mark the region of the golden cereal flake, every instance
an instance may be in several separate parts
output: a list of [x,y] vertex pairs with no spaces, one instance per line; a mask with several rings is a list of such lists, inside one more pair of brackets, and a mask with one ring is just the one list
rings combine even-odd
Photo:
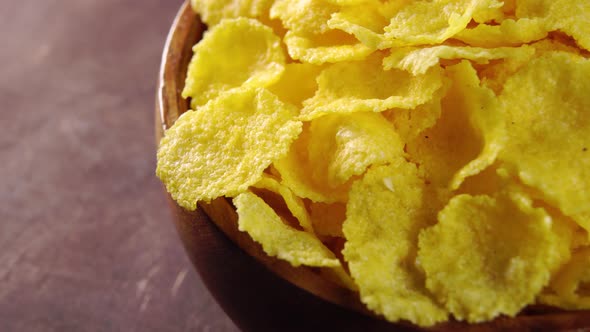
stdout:
[[454,38],[472,46],[483,47],[487,48],[509,46],[518,46],[522,44],[529,43],[545,38],[548,34],[548,30],[546,27],[545,21],[538,18],[523,18],[518,20],[510,19],[506,19],[499,25],[493,25],[481,24],[473,28],[464,30],[458,33]]
[[288,261],[292,265],[296,267],[302,265],[320,267],[339,267],[340,263],[331,251],[322,244],[320,240],[313,235],[307,232],[294,229],[284,223],[274,210],[260,198],[251,192],[243,192],[233,199],[236,207],[238,215],[238,226],[240,231],[246,232],[251,236],[253,240],[261,244],[266,254]]
[[291,31],[287,32],[284,39],[288,52],[292,59],[316,65],[320,65],[326,63],[333,63],[345,61],[350,61],[361,60],[367,57],[374,50],[359,42],[351,36],[339,31],[333,30],[321,35],[312,35],[298,34]]
[[327,22],[332,14],[338,10],[338,6],[334,5],[322,0],[275,0],[270,10],[270,18],[275,19],[280,19],[286,29],[295,33],[302,34],[322,34],[329,30]]
[[316,80],[322,69],[322,66],[318,66],[307,63],[290,63],[285,66],[285,70],[279,81],[268,87],[269,91],[278,96],[281,101],[292,104],[301,109],[303,101],[310,98],[314,95],[318,88]]
[[418,175],[416,167],[402,159],[390,165],[371,168],[364,177],[353,185],[347,207],[347,218],[343,226],[343,232],[347,241],[343,253],[345,259],[349,264],[351,275],[359,287],[361,300],[373,311],[384,316],[388,321],[408,320],[421,326],[430,326],[438,322],[447,320],[447,312],[431,298],[424,284],[424,276],[416,262],[417,240],[420,230],[432,224],[436,218],[431,195]]
[[551,294],[542,294],[539,298],[540,302],[546,304],[570,310],[590,309],[590,291],[587,290],[590,283],[590,246],[576,249],[570,261],[565,264],[552,281],[551,286],[555,293]]
[[392,70],[384,71],[382,67],[383,56],[379,52],[362,61],[344,62],[334,64],[325,69],[318,77],[318,90],[314,97],[303,102],[304,107],[301,113],[301,119],[307,121],[331,113],[376,112],[380,112],[394,108],[403,108],[410,109],[428,102],[433,99],[434,93],[443,86],[443,71],[435,66],[422,75],[415,76],[403,70]]
[[354,176],[360,176],[369,166],[388,163],[404,155],[403,144],[391,124],[380,113],[372,113],[362,112],[349,114],[331,114],[311,121],[310,130],[310,139],[308,149],[310,162],[314,167],[310,176],[319,182],[323,180],[331,187],[336,188],[344,184]]
[[284,156],[292,143],[301,131],[302,123],[294,120],[295,110],[285,105],[269,92],[263,89],[245,89],[229,92],[208,103],[198,111],[189,111],[181,116],[167,132],[159,144],[157,174],[173,197],[180,205],[190,210],[195,210],[197,201],[207,201],[222,196],[235,196],[260,180],[265,169],[274,161]]
[[442,113],[440,118],[434,126],[424,131],[412,141],[407,142],[406,148],[411,160],[418,163],[424,171],[428,180],[438,187],[456,189],[466,177],[475,175],[493,163],[498,153],[503,135],[504,126],[503,119],[494,94],[491,90],[480,86],[476,73],[469,62],[464,61],[459,64],[447,67],[446,72],[452,83],[448,92],[442,100]]
[[383,60],[383,65],[386,70],[394,68],[408,71],[415,75],[420,75],[426,73],[428,69],[439,64],[440,59],[467,59],[479,64],[487,64],[491,60],[511,58],[518,59],[528,59],[535,53],[535,49],[529,46],[525,45],[521,47],[505,47],[489,49],[485,48],[465,46],[457,46],[439,45],[430,47],[422,48],[411,47],[392,49],[390,55]]
[[429,44],[439,44],[452,37],[467,27],[468,24],[477,13],[479,11],[485,11],[491,8],[496,8],[501,7],[502,3],[494,0],[462,0],[458,1],[440,0],[432,1],[414,1],[409,3],[392,17],[390,23],[385,29],[384,39],[383,44],[390,46],[407,46]]
[[200,42],[193,47],[194,55],[189,65],[185,86],[181,96],[185,98],[191,97],[191,106],[195,109],[226,91],[240,87],[266,87],[279,80],[284,70],[285,58],[280,39],[274,34],[272,29],[253,19],[239,18],[225,20],[207,31]]
[[551,271],[561,264],[564,258],[560,256],[558,251],[559,237],[551,230],[552,219],[543,209],[533,208],[530,200],[523,195],[514,193],[505,193],[494,196],[473,196],[465,194],[454,197],[438,216],[438,223],[420,233],[418,257],[426,273],[426,285],[458,320],[466,320],[471,323],[486,321],[503,314],[514,317],[525,306],[534,302],[536,296],[549,281]]
[[499,158],[506,163],[509,171],[519,177],[521,181],[543,193],[545,200],[557,206],[564,214],[573,218],[586,230],[590,230],[590,119],[590,61],[580,56],[563,52],[549,52],[531,61],[506,82],[500,101],[506,114],[507,140],[504,148],[500,153]]
[[280,195],[284,201],[292,215],[297,219],[301,227],[306,231],[312,234],[314,233],[313,227],[312,227],[309,215],[305,207],[303,200],[295,195],[290,189],[280,183],[275,179],[269,176],[263,176],[253,187],[261,189],[265,189]]
[[298,196],[302,198],[307,198],[314,202],[323,202],[328,203],[341,202],[345,202],[347,198],[348,187],[344,186],[333,188],[327,184],[325,179],[320,179],[320,182],[316,182],[314,177],[309,176],[313,171],[315,166],[309,161],[309,150],[308,148],[310,143],[309,124],[304,124],[302,133],[291,146],[287,154],[282,158],[275,161],[273,165],[281,179],[281,183],[286,186]]
[[258,18],[265,15],[269,10],[273,0],[191,0],[191,6],[194,11],[198,13],[202,21],[211,27],[219,23],[223,19],[228,19],[242,17]]

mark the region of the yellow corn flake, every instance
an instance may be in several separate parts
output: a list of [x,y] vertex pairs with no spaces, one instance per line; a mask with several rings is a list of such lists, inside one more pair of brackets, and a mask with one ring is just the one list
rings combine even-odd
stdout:
[[190,210],[195,210],[197,201],[207,201],[222,196],[235,196],[261,179],[264,170],[273,162],[286,154],[291,144],[300,133],[302,124],[293,120],[296,111],[280,102],[275,96],[263,89],[245,89],[229,92],[208,103],[198,111],[190,111],[182,115],[167,132],[159,144],[157,174],[173,197],[180,205]]
[[313,97],[318,88],[316,80],[322,69],[322,67],[313,65],[306,63],[290,63],[285,66],[285,70],[279,81],[268,87],[269,91],[278,96],[281,101],[289,103],[301,108],[304,100]]
[[322,0],[276,0],[272,6],[270,12],[270,17],[274,19],[280,19],[285,27],[290,31],[300,34],[321,34],[327,32],[329,29],[327,22],[332,14],[338,10],[338,6],[330,4]]
[[362,3],[342,8],[340,11],[333,14],[328,22],[328,26],[333,29],[341,30],[354,36],[365,45],[372,49],[377,49],[382,44],[384,29],[389,23],[386,12],[395,12],[405,5],[403,1],[398,1],[383,3],[377,0],[369,0]]
[[542,303],[570,310],[590,309],[590,291],[588,291],[590,284],[590,247],[580,248],[574,252],[570,261],[559,271],[551,282],[550,288],[553,290],[553,293],[543,293],[538,300]]
[[487,10],[501,7],[502,3],[492,0],[463,0],[459,1],[437,0],[432,1],[417,1],[411,2],[392,17],[390,23],[385,29],[384,39],[383,44],[390,46],[408,46],[426,44],[439,44],[452,37],[467,27],[468,24],[477,13],[478,11]]
[[311,64],[320,65],[326,63],[332,63],[346,61],[362,60],[370,54],[373,50],[359,42],[351,36],[341,32],[334,30],[324,34],[309,36],[296,34],[291,31],[287,32],[284,39],[289,55],[295,60],[300,60]]
[[543,20],[536,18],[531,19],[525,18],[516,20],[510,19],[505,20],[499,25],[491,25],[481,24],[471,29],[466,29],[458,33],[454,38],[472,46],[492,48],[490,47],[515,46],[543,39],[548,35],[548,30]]
[[[549,52],[549,53],[559,51],[567,52],[578,55],[583,55],[583,51],[576,47],[566,44],[556,37],[551,39],[545,39],[531,44],[531,46],[535,48],[536,52],[536,55],[542,55]],[[529,62],[527,61],[525,64]]]
[[413,109],[395,109],[386,111],[382,113],[393,125],[396,131],[400,137],[402,142],[406,143],[415,139],[423,132],[427,129],[433,127],[441,116],[441,99],[447,92],[450,80],[444,83],[443,87],[436,92],[432,100]]
[[240,231],[246,232],[251,236],[253,240],[261,244],[266,254],[288,261],[292,265],[296,267],[301,265],[321,267],[336,267],[340,266],[340,262],[329,249],[324,246],[319,239],[307,232],[294,229],[284,223],[271,207],[266,204],[262,199],[250,192],[244,192],[235,197],[233,201],[236,207],[238,215],[238,226]]
[[464,29],[472,18],[478,21],[483,21],[501,16],[500,3],[493,0],[474,0],[452,1],[443,0],[430,2],[424,1],[402,1],[384,2],[372,1],[370,5],[362,5],[357,8],[346,8],[334,14],[328,22],[329,27],[342,30],[354,35],[364,44],[373,49],[384,49],[394,47],[441,43]]
[[536,45],[540,43],[535,43],[531,45],[536,51],[529,58],[521,57],[505,58],[483,66],[477,65],[478,75],[480,77],[482,86],[493,90],[496,95],[500,95],[504,87],[505,82],[515,73],[523,67],[533,58],[542,53]]
[[382,55],[377,53],[363,61],[338,63],[330,66],[322,72],[318,78],[318,90],[313,98],[304,101],[304,107],[301,113],[301,119],[310,120],[331,113],[378,112],[394,108],[400,108],[411,109],[428,102],[432,99],[435,92],[441,88],[443,83],[442,70],[436,66],[422,75],[414,76],[405,71],[399,70],[384,71],[382,67]]
[[309,129],[294,143],[286,157],[275,162],[275,166],[282,178],[282,182],[300,197],[308,198],[315,202],[324,202],[328,203],[345,201],[351,178],[362,174],[368,166],[387,163],[404,155],[402,143],[390,123],[378,113],[357,113],[346,116],[335,114],[326,116],[311,122]]
[[406,70],[410,72],[414,75],[418,75],[426,73],[428,69],[438,64],[440,59],[466,59],[471,60],[479,64],[487,64],[491,60],[509,58],[524,59],[528,59],[535,53],[535,49],[529,46],[515,47],[505,47],[490,49],[475,47],[462,47],[454,46],[441,45],[425,48],[416,48],[412,47],[392,49],[391,53],[383,61],[383,65],[386,70],[394,68]]
[[561,31],[572,37],[580,47],[590,51],[590,26],[584,23],[590,21],[590,4],[586,1],[558,0],[524,0],[518,2],[516,10],[516,16],[524,18],[538,18],[544,21],[548,31]]
[[318,235],[325,236],[338,237],[343,238],[342,227],[344,221],[346,217],[346,205],[342,203],[334,203],[330,204],[322,203],[312,203],[310,205],[310,215],[314,230]]
[[279,80],[284,70],[285,59],[280,40],[269,27],[265,26],[253,19],[237,18],[238,19],[225,20],[205,33],[204,37],[194,48],[194,55],[189,65],[185,88],[182,93],[183,98],[192,97],[191,107],[196,108],[215,98],[220,94],[231,89],[239,87],[265,87],[274,83]]
[[[541,200],[539,195],[534,189],[525,186],[520,183],[515,183],[512,178],[511,181],[506,181],[506,178],[502,178],[498,187],[502,188],[496,191],[497,192],[504,190],[515,192],[526,197],[527,201],[532,201],[534,208],[543,209],[552,219],[551,228],[553,233],[559,238],[557,245],[554,249],[555,254],[559,257],[561,264],[557,265],[551,270],[552,279],[558,270],[570,260],[573,251],[577,250],[580,245],[585,246],[588,242],[587,232],[574,221],[561,213],[561,211]],[[501,174],[504,170],[500,169],[497,171]],[[584,241],[580,241],[582,236],[584,237]]]
[[361,300],[372,310],[391,321],[405,319],[422,326],[429,326],[447,319],[447,312],[431,299],[424,285],[424,277],[415,261],[417,249],[417,238],[421,229],[432,224],[436,218],[430,194],[426,191],[424,183],[418,176],[416,166],[399,159],[389,166],[381,166],[370,169],[363,178],[353,185],[347,207],[347,218],[343,226],[343,231],[347,240],[343,254],[345,259],[349,264],[351,274],[359,288]]
[[472,18],[474,22],[482,24],[485,23],[496,23],[503,22],[506,17],[505,7],[506,5],[506,1],[502,1],[502,6],[497,5],[485,8],[481,8],[473,13],[473,17]]
[[490,24],[498,24],[502,22],[507,19],[513,18],[516,6],[516,1],[520,0],[500,0],[501,6],[497,5],[486,8],[481,8],[474,13],[473,17],[473,21],[481,24],[485,23]]
[[498,95],[502,93],[505,84],[508,78],[512,77],[514,74],[526,65],[534,58],[549,52],[561,51],[568,52],[575,54],[581,54],[580,49],[565,44],[555,39],[544,39],[530,44],[530,47],[534,48],[535,52],[531,54],[527,58],[528,53],[522,53],[523,57],[513,57],[507,58],[482,66],[478,66],[478,75],[481,79],[482,85],[491,89]]
[[496,172],[499,177],[497,187],[501,189],[505,188],[522,193],[533,200],[534,206],[545,210],[554,220],[553,225],[554,231],[562,237],[562,242],[568,246],[568,251],[574,251],[578,248],[590,245],[590,238],[587,231],[577,222],[572,218],[567,216],[557,207],[544,200],[545,196],[544,193],[537,189],[524,184],[506,168],[506,164],[502,162],[498,162],[493,166],[497,166]]
[[280,195],[283,199],[292,215],[297,219],[301,228],[308,232],[313,234],[314,232],[309,215],[305,207],[305,205],[302,199],[293,194],[293,192],[273,178],[269,176],[263,176],[253,187],[261,189],[265,189]]
[[419,164],[426,174],[427,178],[437,187],[456,189],[465,177],[474,175],[493,163],[498,152],[499,142],[503,135],[503,121],[495,96],[491,90],[480,86],[478,77],[469,62],[464,61],[456,65],[448,67],[446,71],[453,83],[449,91],[442,100],[442,115],[435,125],[407,143],[406,149],[411,159]]
[[328,186],[325,180],[319,183],[315,182],[315,178],[308,176],[313,173],[314,167],[309,160],[309,131],[308,126],[304,126],[303,131],[297,140],[291,146],[286,156],[275,161],[273,165],[281,179],[281,183],[285,185],[299,197],[309,199],[314,202],[323,202],[327,203],[340,202],[345,202],[348,196],[347,193],[348,188],[345,185],[335,189]]
[[505,147],[500,154],[500,159],[506,163],[509,171],[519,177],[523,183],[539,190],[547,201],[559,207],[564,214],[575,219],[585,230],[590,230],[590,142],[590,93],[590,60],[579,56],[562,52],[550,52],[532,61],[508,80],[499,99],[506,113],[507,139]]
[[223,19],[243,17],[257,18],[268,12],[274,0],[191,0],[191,6],[199,14],[202,21],[211,27],[219,23]]
[[550,5],[555,0],[516,0],[515,15],[518,18],[536,18],[534,17],[542,18],[547,16],[550,11]]
[[587,1],[557,0],[551,2],[550,15],[548,19],[549,25],[555,30],[562,31],[575,39],[578,45],[586,50],[590,51],[590,25],[586,23],[590,21],[590,3]]
[[525,306],[534,302],[536,296],[549,281],[551,271],[564,261],[557,249],[560,238],[552,232],[550,216],[542,209],[532,207],[530,200],[519,194],[501,194],[496,197],[461,195],[454,197],[440,213],[438,224],[420,233],[418,257],[426,273],[426,285],[458,320],[466,320],[473,323],[491,319],[501,314],[514,316]]
[[457,86],[463,99],[461,106],[465,108],[469,115],[470,122],[474,129],[478,131],[480,136],[483,141],[483,146],[477,158],[471,161],[455,174],[450,183],[450,189],[454,190],[458,188],[464,180],[466,178],[477,174],[495,162],[499,152],[504,143],[506,132],[505,119],[503,114],[500,109],[496,96],[493,91],[485,87],[480,86],[480,81],[473,67],[468,62],[464,61],[459,64],[448,68],[448,72],[450,72],[456,82],[461,82],[460,86]]
[[331,114],[311,121],[309,147],[309,161],[314,167],[310,176],[318,182],[324,181],[332,188],[337,188],[356,176],[363,174],[369,166],[388,163],[404,155],[403,144],[389,122],[380,113],[355,113],[347,115]]
[[[437,187],[442,188],[447,188],[455,174],[466,165],[477,157],[483,144],[477,132],[470,126],[468,115],[461,109],[457,112],[453,112],[443,107],[443,112],[439,120],[434,127],[424,131],[422,134],[406,144],[406,149],[411,160],[419,164],[427,179]],[[448,100],[443,100],[443,104],[451,104],[452,102]]]

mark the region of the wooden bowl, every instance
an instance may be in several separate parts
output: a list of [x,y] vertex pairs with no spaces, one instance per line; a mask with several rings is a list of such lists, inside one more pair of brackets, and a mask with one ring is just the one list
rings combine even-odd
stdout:
[[[246,234],[237,230],[237,215],[231,202],[223,197],[208,204],[199,203],[197,211],[189,212],[179,206],[168,196],[169,204],[174,214],[174,223],[189,256],[209,290],[232,320],[244,331],[337,331],[341,332],[364,331],[386,332],[393,331],[535,331],[578,330],[590,327],[590,311],[569,312],[546,307],[535,306],[528,308],[516,318],[501,317],[485,324],[469,324],[453,321],[423,330],[408,323],[389,323],[367,311],[356,294],[319,276],[317,269],[303,267],[295,268],[287,263],[265,255],[260,246]],[[181,96],[188,64],[192,56],[192,46],[200,39],[205,28],[186,2],[181,8],[173,24],[164,50],[156,101],[156,136],[158,143],[163,133],[188,107],[188,103]]]

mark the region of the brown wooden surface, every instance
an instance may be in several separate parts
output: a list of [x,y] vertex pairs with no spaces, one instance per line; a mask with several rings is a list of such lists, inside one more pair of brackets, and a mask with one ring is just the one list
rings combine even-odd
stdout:
[[[390,324],[378,318],[359,312],[357,299],[344,290],[321,282],[310,268],[293,268],[287,264],[264,255],[259,246],[246,235],[236,230],[236,215],[231,205],[223,198],[208,204],[201,204],[196,212],[187,212],[170,199],[177,229],[188,253],[208,287],[224,309],[244,331],[338,331],[343,332],[366,331],[384,332],[422,330],[406,323]],[[187,107],[186,102],[179,98],[178,92],[182,90],[185,67],[192,53],[186,44],[193,44],[195,36],[199,37],[202,29],[189,9],[185,8],[177,22],[165,56],[165,63],[156,111],[156,130],[160,136],[163,128],[169,127],[173,122]],[[437,325],[424,331],[586,331],[590,325],[590,315],[586,312],[567,312],[547,307],[530,307],[517,318],[501,317],[489,323],[471,325],[466,323],[452,322]]]
[[166,35],[182,0],[72,0],[12,1],[0,1],[0,126],[0,296],[0,331],[238,331],[210,296],[185,254],[172,223],[172,218],[160,185],[154,176],[155,158],[153,109],[160,58]]

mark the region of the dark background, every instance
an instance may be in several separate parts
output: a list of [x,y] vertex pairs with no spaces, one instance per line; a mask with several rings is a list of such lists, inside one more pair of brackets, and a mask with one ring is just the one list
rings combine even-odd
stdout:
[[236,331],[235,327],[213,300],[188,261],[175,232],[160,184],[155,177],[154,100],[157,74],[165,37],[181,0],[60,0],[22,1],[0,0],[0,331]]

